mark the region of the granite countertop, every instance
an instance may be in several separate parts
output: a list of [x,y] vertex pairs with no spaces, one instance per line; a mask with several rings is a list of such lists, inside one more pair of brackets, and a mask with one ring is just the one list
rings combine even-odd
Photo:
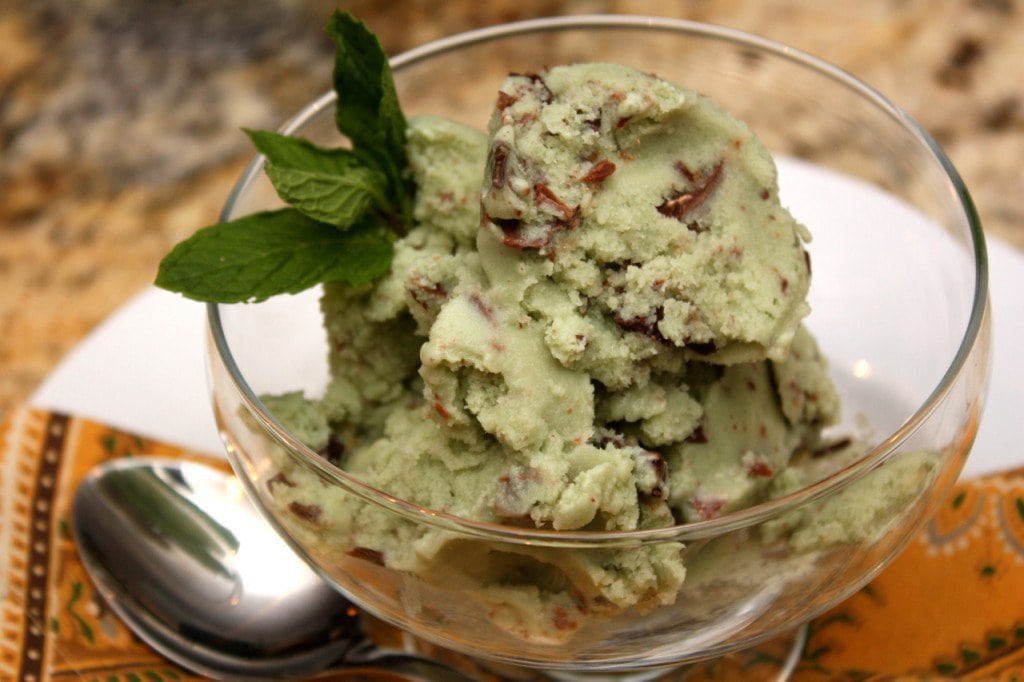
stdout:
[[[21,402],[74,345],[108,314],[152,281],[160,256],[198,227],[214,221],[232,183],[251,153],[238,127],[274,127],[329,83],[332,49],[319,29],[336,2],[324,0],[223,1],[59,0],[0,0],[0,416]],[[368,21],[391,54],[460,30],[535,16],[597,12],[670,15],[731,26],[770,37],[830,60],[887,94],[917,118],[943,145],[973,191],[986,231],[1024,249],[1024,79],[1024,3],[1014,0],[876,0],[809,3],[798,0],[710,0],[703,2],[588,0],[447,1],[443,6],[427,1],[354,0],[341,5]]]

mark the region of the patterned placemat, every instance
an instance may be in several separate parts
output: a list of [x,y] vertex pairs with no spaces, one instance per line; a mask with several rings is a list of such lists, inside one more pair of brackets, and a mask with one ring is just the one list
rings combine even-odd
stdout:
[[[886,679],[933,679],[1024,680],[1024,469],[960,483],[921,535],[874,581],[843,604],[812,622],[795,681]],[[132,635],[93,589],[78,560],[68,523],[72,497],[78,481],[95,465],[112,458],[149,454],[196,459],[224,467],[224,463],[82,418],[38,410],[21,409],[11,413],[0,427],[0,680],[31,682],[66,679],[105,682],[153,682],[201,679],[163,659]],[[782,642],[727,659],[712,667],[690,672],[688,680],[769,680],[784,652]],[[398,637],[384,625],[374,624],[375,631],[384,639]],[[331,679],[385,679],[389,676],[335,675]],[[469,666],[468,662],[448,652],[435,652],[455,664]],[[474,669],[484,680],[502,678]],[[681,679],[680,673],[668,673],[666,679]]]

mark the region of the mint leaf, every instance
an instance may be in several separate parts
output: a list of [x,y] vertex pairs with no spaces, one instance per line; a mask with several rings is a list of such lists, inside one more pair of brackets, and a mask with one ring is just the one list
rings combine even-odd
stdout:
[[327,149],[317,146],[305,139],[265,130],[256,130],[243,128],[257,150],[266,156],[269,162],[281,167],[302,169],[312,173],[333,174],[343,174],[354,168],[366,167],[366,161],[350,150],[342,148]]
[[281,199],[288,204],[316,220],[346,229],[362,218],[372,206],[387,213],[391,208],[387,196],[387,178],[350,150],[321,148],[306,140],[268,131],[245,130],[257,149],[267,157],[266,172]]
[[411,191],[405,172],[407,165],[405,142],[406,121],[400,107],[387,57],[377,37],[360,21],[346,13],[335,11],[326,29],[337,46],[333,76],[334,88],[337,94],[336,123],[339,130],[351,140],[354,149],[372,159],[388,179],[391,197],[408,225],[411,217]]
[[313,219],[344,229],[350,227],[363,217],[372,205],[379,205],[385,201],[380,194],[379,175],[377,171],[365,168],[352,169],[343,175],[325,175],[269,164],[265,168],[266,173],[280,196],[285,202]]
[[278,294],[299,292],[322,282],[341,281],[354,285],[367,284],[387,272],[393,253],[391,238],[375,221],[365,220],[345,231],[312,219],[295,209],[287,208],[275,211],[261,212],[201,229],[190,238],[178,244],[161,262],[156,282],[161,287],[197,300],[222,303],[257,302]]
[[325,149],[303,139],[266,131],[246,131],[256,148],[268,158],[264,169],[278,193],[291,208],[260,213],[202,229],[172,250],[160,264],[156,285],[201,301],[222,302],[260,301],[279,293],[295,293],[322,282],[339,281],[360,286],[387,273],[392,259],[394,233],[402,234],[413,224],[412,205],[414,190],[405,150],[406,120],[400,108],[388,60],[376,36],[351,15],[336,11],[327,28],[337,47],[333,81],[338,96],[335,115],[338,129],[352,142],[352,149]]

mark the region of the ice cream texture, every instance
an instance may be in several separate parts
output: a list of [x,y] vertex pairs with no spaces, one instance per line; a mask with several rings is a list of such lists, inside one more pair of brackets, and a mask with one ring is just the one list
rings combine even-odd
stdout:
[[[781,477],[794,462],[823,447],[822,430],[837,420],[840,404],[815,341],[802,325],[810,276],[806,229],[780,204],[774,162],[748,128],[708,99],[661,79],[617,64],[579,64],[506,78],[486,133],[438,117],[410,118],[407,150],[416,191],[413,228],[397,242],[391,272],[372,286],[325,285],[322,306],[330,347],[331,382],[321,398],[292,394],[264,398],[270,410],[311,448],[366,483],[412,503],[468,519],[527,528],[608,531],[654,528],[710,519],[779,494]],[[274,503],[291,511],[307,541],[474,591],[503,628],[532,639],[564,640],[585,617],[672,603],[686,576],[679,542],[603,551],[505,550],[423,525],[403,523],[283,460]]]

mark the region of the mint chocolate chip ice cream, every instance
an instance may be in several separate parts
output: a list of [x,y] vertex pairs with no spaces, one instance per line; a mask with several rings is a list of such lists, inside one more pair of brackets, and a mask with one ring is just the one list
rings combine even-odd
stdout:
[[[807,233],[779,203],[775,169],[768,152],[745,125],[725,114],[712,101],[659,79],[615,64],[589,64],[556,68],[542,75],[510,76],[490,123],[490,153],[482,203],[487,230],[505,245],[535,253],[551,263],[542,291],[557,287],[557,294],[527,295],[525,305],[556,329],[571,325],[585,329],[583,342],[561,346],[562,360],[613,387],[639,381],[665,347],[684,350],[684,357],[726,362],[784,358],[791,339],[805,314],[809,269],[802,246]],[[632,340],[624,360],[622,336]]]
[[[612,64],[582,64],[509,77],[501,86],[487,134],[443,119],[423,116],[409,121],[407,153],[415,186],[414,227],[397,241],[391,272],[370,286],[326,285],[322,305],[330,347],[331,384],[320,398],[291,394],[265,400],[282,423],[335,464],[375,488],[420,506],[487,523],[557,530],[616,531],[657,528],[711,519],[781,494],[776,480],[804,480],[790,470],[823,448],[822,429],[838,420],[839,403],[817,344],[802,324],[810,278],[806,231],[779,202],[774,162],[751,131],[706,98],[648,74]],[[588,618],[673,603],[686,576],[681,545],[675,542],[587,553],[521,545],[514,552],[399,518],[319,480],[282,457],[272,490],[277,505],[291,513],[294,531],[325,554],[352,555],[474,594],[501,627],[531,641],[563,641]],[[816,519],[816,527],[836,530],[831,542],[843,542],[842,527]],[[840,508],[822,507],[822,514],[842,515]]]

